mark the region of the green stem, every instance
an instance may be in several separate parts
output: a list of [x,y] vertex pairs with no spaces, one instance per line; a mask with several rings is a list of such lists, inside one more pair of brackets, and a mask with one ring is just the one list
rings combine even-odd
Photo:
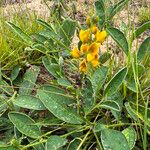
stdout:
[[118,127],[123,126],[130,126],[128,125],[133,126],[138,126],[136,125],[141,126],[143,126],[141,124],[133,123],[122,123],[118,124],[114,124],[105,126],[108,128]]
[[86,140],[91,131],[91,128],[86,134],[81,142],[78,147],[77,150],[80,150],[83,144]]
[[48,142],[46,141],[48,140],[43,140],[32,144],[28,144],[28,145],[23,147],[22,150],[26,150],[27,148],[35,146],[40,144]]
[[96,133],[93,131],[93,133],[96,139],[98,145],[100,149],[101,150],[103,150],[102,146]]

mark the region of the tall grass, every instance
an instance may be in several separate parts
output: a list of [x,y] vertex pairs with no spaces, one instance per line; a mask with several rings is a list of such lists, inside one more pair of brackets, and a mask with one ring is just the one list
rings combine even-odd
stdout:
[[6,24],[6,21],[10,21],[12,22],[21,28],[25,30],[26,33],[31,34],[35,32],[35,31],[38,32],[41,28],[36,22],[36,18],[37,20],[38,16],[35,11],[32,11],[27,8],[24,11],[21,6],[20,4],[17,10],[15,8],[13,5],[11,6],[14,12],[12,15],[12,10],[8,11],[5,11],[5,7],[1,8],[0,9],[1,16],[0,17],[0,60],[2,68],[3,69],[9,69],[13,67],[17,64],[20,63],[22,64],[26,57],[24,49],[26,46],[20,38],[10,30]]

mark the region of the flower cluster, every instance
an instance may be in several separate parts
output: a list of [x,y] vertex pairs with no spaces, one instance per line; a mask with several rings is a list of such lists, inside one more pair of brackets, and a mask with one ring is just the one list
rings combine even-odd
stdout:
[[84,73],[87,72],[88,67],[89,65],[95,67],[99,66],[99,52],[100,46],[104,41],[107,35],[106,31],[100,31],[96,25],[97,21],[96,18],[93,22],[93,24],[89,18],[86,21],[87,24],[89,28],[85,30],[80,29],[79,36],[80,40],[82,43],[82,44],[79,49],[77,47],[73,48],[73,50],[71,52],[72,57],[78,59],[76,58],[80,58],[82,59],[79,65],[79,70]]

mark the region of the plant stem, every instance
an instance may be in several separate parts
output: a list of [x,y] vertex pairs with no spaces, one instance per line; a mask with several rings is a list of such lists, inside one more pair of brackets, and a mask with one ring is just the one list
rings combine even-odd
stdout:
[[91,128],[86,134],[81,142],[78,147],[77,150],[81,150],[79,149],[81,148],[83,144],[86,140],[91,131]]

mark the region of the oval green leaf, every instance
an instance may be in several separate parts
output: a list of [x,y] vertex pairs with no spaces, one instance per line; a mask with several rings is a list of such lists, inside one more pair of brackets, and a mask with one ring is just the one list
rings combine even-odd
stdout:
[[143,43],[141,44],[137,54],[137,60],[140,61],[144,59],[146,55],[146,54],[150,54],[150,37],[146,38],[148,39],[145,39]]
[[7,25],[19,36],[21,36],[19,37],[27,43],[27,44],[32,45],[33,43],[32,38],[21,30],[21,29],[12,23],[11,22],[7,22]]
[[56,78],[57,78],[61,77],[59,76],[60,70],[60,68],[58,64],[51,63],[51,60],[47,57],[43,57],[42,60],[44,66],[48,71],[48,72]]
[[119,121],[121,116],[121,112],[123,105],[123,97],[120,92],[117,92],[115,93],[109,97],[107,97],[107,100],[114,101],[119,105],[120,111],[116,111],[112,110],[111,111],[115,118]]
[[13,100],[13,104],[23,108],[31,109],[36,110],[45,110],[46,109],[42,102],[41,103],[40,99],[36,98],[36,97],[28,95],[22,95],[18,96],[15,100],[14,102]]
[[127,128],[122,131],[122,132],[126,138],[130,147],[130,149],[133,149],[136,141],[137,135],[136,134],[136,130],[135,132],[134,128],[130,127]]
[[47,141],[45,145],[45,150],[57,150],[63,146],[67,143],[67,140],[61,137],[54,135],[52,136],[50,136]]
[[100,1],[96,1],[95,4],[96,12],[99,18],[99,22],[98,22],[101,29],[104,25],[105,21],[105,16],[106,18],[105,13],[105,6],[103,0],[98,0]]
[[17,77],[18,76],[21,69],[19,65],[18,65],[14,67],[11,73],[11,78],[10,76],[11,81],[14,81]]
[[136,121],[138,120],[138,117],[137,116],[132,109],[129,102],[126,102],[125,105],[125,107],[128,113],[131,117],[132,118]]
[[94,73],[91,78],[91,79],[92,86],[95,96],[98,92],[102,87],[106,79],[108,71],[108,68],[104,66],[99,68],[98,68]]
[[110,109],[116,111],[120,111],[121,108],[120,107],[118,103],[114,101],[108,100],[103,102],[99,105],[101,108]]
[[59,85],[66,87],[72,87],[72,86],[68,79],[64,77],[65,78],[58,78],[57,81]]
[[40,69],[39,67],[35,66],[31,66],[26,72],[23,76],[23,81],[20,86],[19,90],[19,94],[22,95],[26,95],[31,94],[33,89],[35,85],[35,83],[37,79]]
[[71,111],[73,110],[68,108],[70,107],[67,107],[64,103],[60,101],[56,101],[53,97],[50,96],[45,92],[41,90],[38,90],[37,93],[39,98],[45,106],[53,115],[66,122],[74,124],[82,124],[83,121],[80,116],[73,111]]
[[133,34],[133,39],[131,40],[135,40],[134,39],[139,37],[145,30],[150,29],[150,21],[147,22],[143,24],[137,29],[136,30]]
[[10,112],[8,115],[10,120],[21,133],[25,135],[35,139],[40,137],[41,135],[41,134],[40,130],[38,126],[34,125],[35,124],[34,120],[33,120],[28,116],[22,113],[16,112]]
[[106,94],[109,96],[115,93],[118,89],[124,80],[127,74],[127,68],[125,67],[123,68],[117,72],[107,85],[104,92]]
[[60,37],[62,38],[62,42],[67,46],[70,46],[70,44],[72,40],[73,36],[75,32],[76,26],[76,22],[72,20],[68,19],[66,19],[66,21],[65,19],[63,23],[61,27],[60,25]]
[[119,131],[114,130],[110,129],[105,129],[101,131],[101,139],[104,150],[130,150],[130,148],[126,139],[124,135],[124,134]]
[[100,56],[99,60],[101,64],[103,64],[108,61],[111,57],[111,54],[107,52],[105,52],[101,55]]
[[118,45],[120,48],[121,46],[121,48],[127,56],[128,54],[128,50],[129,52],[128,47],[128,43],[126,38],[122,32],[116,28],[110,27],[112,28],[108,28],[107,31],[109,34],[114,40]]

